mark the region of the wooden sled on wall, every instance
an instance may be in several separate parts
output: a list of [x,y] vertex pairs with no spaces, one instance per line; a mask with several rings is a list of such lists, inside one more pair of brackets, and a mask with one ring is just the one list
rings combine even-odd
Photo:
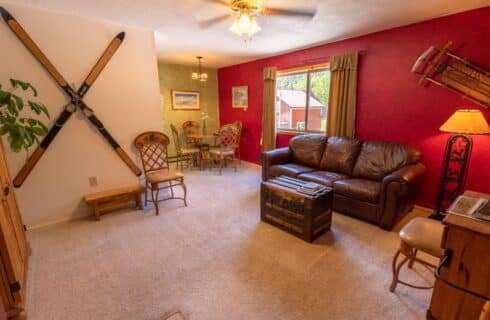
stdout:
[[424,52],[417,60],[412,68],[412,72],[420,78],[418,83],[420,85],[427,81],[434,83],[460,95],[486,108],[490,107],[490,72],[472,63],[467,60],[452,53],[448,50],[452,43],[450,40],[445,46],[440,49],[433,46]]

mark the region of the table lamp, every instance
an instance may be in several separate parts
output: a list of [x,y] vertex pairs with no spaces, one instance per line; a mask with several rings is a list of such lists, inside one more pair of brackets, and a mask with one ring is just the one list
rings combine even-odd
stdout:
[[443,132],[456,133],[448,139],[446,147],[444,160],[441,172],[440,182],[435,212],[431,217],[436,219],[443,220],[445,211],[454,200],[462,193],[468,164],[472,146],[472,139],[467,135],[482,134],[486,134],[490,133],[490,127],[481,111],[472,109],[459,109],[438,129]]

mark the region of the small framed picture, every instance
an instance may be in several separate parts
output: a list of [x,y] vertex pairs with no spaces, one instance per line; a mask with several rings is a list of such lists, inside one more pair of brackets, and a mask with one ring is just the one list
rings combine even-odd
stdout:
[[184,91],[172,90],[172,110],[200,110],[200,93],[196,91]]
[[240,86],[236,87],[232,87],[232,107],[234,108],[238,108],[246,110],[248,107],[248,86]]

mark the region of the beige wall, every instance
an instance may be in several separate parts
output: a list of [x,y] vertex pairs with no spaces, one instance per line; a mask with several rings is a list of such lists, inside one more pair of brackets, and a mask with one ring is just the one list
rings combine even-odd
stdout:
[[[162,109],[160,103],[156,54],[153,33],[149,31],[98,22],[74,16],[46,12],[10,4],[2,3],[14,15],[53,63],[69,82],[79,86],[108,44],[119,31],[126,31],[126,39],[83,100],[93,109],[109,131],[134,160],[138,158],[132,144],[134,137],[144,130],[161,130]],[[84,194],[115,187],[135,184],[139,181],[120,159],[109,145],[87,120],[76,113],[66,124],[20,189],[16,190],[25,225],[34,226],[72,218],[88,214],[88,209],[82,200]],[[4,22],[0,20],[0,83],[7,86],[9,77],[32,82],[39,91],[38,100],[46,104],[52,116],[50,127],[68,98],[7,27]],[[15,176],[24,163],[26,154],[7,152],[11,175]],[[98,187],[89,187],[89,176],[97,176]]]
[[[163,101],[163,131],[172,139],[170,128],[172,122],[177,128],[182,137],[181,126],[184,121],[191,120],[198,121],[202,127],[201,113],[205,112],[210,116],[206,121],[206,125],[209,133],[216,131],[219,127],[219,107],[218,92],[217,69],[204,69],[208,74],[209,78],[207,82],[202,82],[191,79],[191,74],[196,68],[189,66],[167,64],[159,62],[159,69],[160,88]],[[172,110],[171,90],[179,90],[200,91],[201,110],[197,111],[180,111]],[[173,140],[169,148],[169,154],[174,155],[175,151]]]

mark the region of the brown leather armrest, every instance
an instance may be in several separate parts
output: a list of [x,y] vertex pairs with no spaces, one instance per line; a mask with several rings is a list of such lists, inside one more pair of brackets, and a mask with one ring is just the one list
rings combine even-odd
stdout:
[[408,165],[398,170],[393,172],[387,176],[383,180],[383,186],[387,186],[385,185],[392,182],[397,182],[406,184],[410,185],[414,185],[420,181],[420,180],[425,174],[427,170],[425,166],[421,163],[416,163],[418,164]]
[[268,179],[268,170],[270,166],[281,164],[285,164],[291,162],[291,153],[288,147],[284,147],[286,148],[281,148],[275,149],[265,152],[261,154],[262,172],[262,178],[264,181]]
[[382,206],[378,212],[378,223],[382,228],[390,230],[403,216],[413,208],[419,189],[419,183],[427,171],[425,166],[421,163],[410,165],[408,165],[390,174],[384,178],[382,182],[381,199],[381,206]]

